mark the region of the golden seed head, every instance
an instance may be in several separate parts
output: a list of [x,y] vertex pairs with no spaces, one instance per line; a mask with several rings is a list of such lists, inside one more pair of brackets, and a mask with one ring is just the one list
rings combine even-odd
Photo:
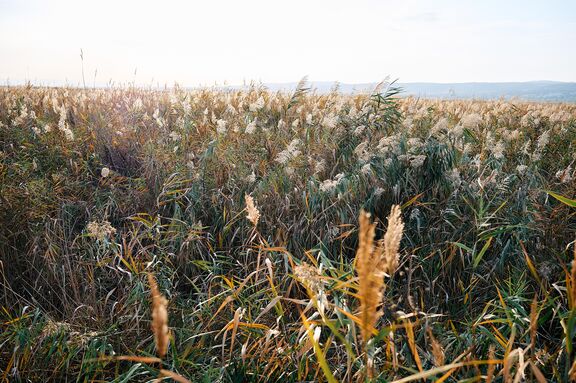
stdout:
[[149,283],[151,291],[152,313],[152,325],[151,325],[154,336],[155,343],[158,356],[161,358],[166,355],[169,341],[168,314],[167,310],[168,300],[160,294],[155,278],[152,274],[148,274]]
[[379,307],[381,303],[384,287],[384,274],[393,274],[398,264],[398,253],[404,225],[402,221],[400,207],[394,204],[388,219],[388,228],[383,240],[379,241],[377,248],[374,243],[376,223],[371,223],[370,214],[362,210],[359,219],[359,241],[356,256],[356,271],[358,275],[359,285],[358,293],[360,301],[361,332],[365,343],[370,339],[374,327],[381,314]]
[[382,297],[383,283],[383,276],[378,273],[376,268],[377,262],[374,256],[374,242],[375,228],[376,224],[370,222],[370,214],[362,210],[359,219],[359,240],[356,257],[356,270],[358,275],[359,283],[358,293],[360,301],[361,335],[365,343],[370,339],[372,333],[372,329],[380,316],[378,309]]

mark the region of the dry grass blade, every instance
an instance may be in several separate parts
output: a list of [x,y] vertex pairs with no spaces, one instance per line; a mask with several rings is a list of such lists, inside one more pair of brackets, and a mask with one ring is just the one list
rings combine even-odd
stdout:
[[132,355],[121,355],[119,356],[103,356],[96,359],[86,359],[85,362],[91,362],[114,361],[128,361],[142,363],[151,364],[156,363],[160,363],[163,361],[159,358],[155,357],[151,357]]
[[569,371],[569,379],[572,381],[576,381],[576,360],[575,360],[572,365],[570,370]]
[[160,371],[160,375],[166,377],[168,377],[172,379],[177,382],[182,383],[191,383],[189,380],[180,375],[168,370],[162,369]]
[[407,339],[408,341],[409,347],[414,358],[414,360],[420,372],[423,372],[422,364],[418,352],[416,344],[415,339],[412,322],[410,320],[406,320],[405,324],[406,324]]
[[538,310],[537,295],[535,295],[533,300],[531,304],[530,321],[530,348],[532,353],[536,352],[535,351],[535,345],[537,333],[538,321]]
[[110,358],[113,360],[128,361],[143,363],[160,363],[161,359],[160,358],[152,357],[134,356],[125,355],[123,356],[119,356],[114,358]]
[[447,372],[441,377],[437,380],[436,379],[435,383],[441,383],[447,380],[458,368],[453,368],[455,369],[452,369]]
[[152,274],[148,274],[148,278],[151,291],[152,313],[152,329],[154,336],[155,344],[158,356],[162,358],[166,355],[169,342],[168,314],[167,309],[168,300],[160,294],[155,278]]
[[538,383],[546,383],[547,381],[546,379],[538,367],[532,362],[529,363],[532,371]]
[[242,308],[238,307],[235,312],[234,317],[232,323],[232,331],[230,348],[229,353],[229,360],[232,360],[232,354],[236,338],[236,336],[238,329],[239,323],[242,316]]
[[403,383],[421,380],[431,377],[443,372],[452,370],[452,369],[464,366],[464,363],[460,362],[439,367],[426,371],[411,375],[411,376],[397,380],[392,381],[392,383]]
[[392,383],[403,383],[425,379],[447,371],[467,366],[476,366],[486,364],[491,365],[498,364],[502,362],[501,360],[479,360],[477,361],[463,362],[453,363],[414,374],[407,377],[392,381]]

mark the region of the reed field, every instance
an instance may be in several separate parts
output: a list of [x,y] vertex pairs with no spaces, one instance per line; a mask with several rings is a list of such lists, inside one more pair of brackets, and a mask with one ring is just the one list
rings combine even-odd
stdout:
[[576,376],[576,104],[526,102],[518,100],[431,100],[403,97],[401,89],[385,83],[363,94],[318,93],[302,80],[295,91],[272,92],[259,85],[238,89],[46,88],[29,86],[0,88],[0,382],[412,382],[575,382]]

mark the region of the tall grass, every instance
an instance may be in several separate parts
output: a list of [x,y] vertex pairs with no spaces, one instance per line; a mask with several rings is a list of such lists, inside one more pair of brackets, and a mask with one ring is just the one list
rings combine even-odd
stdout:
[[295,93],[272,93],[257,85],[244,91],[170,89],[162,91],[131,88],[98,90],[24,87],[0,88],[0,278],[1,284],[0,375],[2,381],[149,381],[169,378],[182,381],[455,381],[568,381],[576,376],[574,341],[576,330],[575,189],[576,105],[509,101],[447,101],[398,98],[398,90],[384,85],[369,95],[317,94],[302,81]]

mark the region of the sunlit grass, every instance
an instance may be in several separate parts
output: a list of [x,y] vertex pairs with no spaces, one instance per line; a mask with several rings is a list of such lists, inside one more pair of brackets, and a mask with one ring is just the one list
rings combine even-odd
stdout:
[[447,101],[398,98],[398,90],[384,85],[370,95],[315,94],[303,80],[294,93],[272,93],[256,86],[246,91],[187,90],[0,88],[0,275],[1,279],[0,372],[3,381],[151,381],[161,377],[193,381],[448,381],[566,381],[576,376],[574,341],[576,330],[576,208],[576,105],[511,101]]

